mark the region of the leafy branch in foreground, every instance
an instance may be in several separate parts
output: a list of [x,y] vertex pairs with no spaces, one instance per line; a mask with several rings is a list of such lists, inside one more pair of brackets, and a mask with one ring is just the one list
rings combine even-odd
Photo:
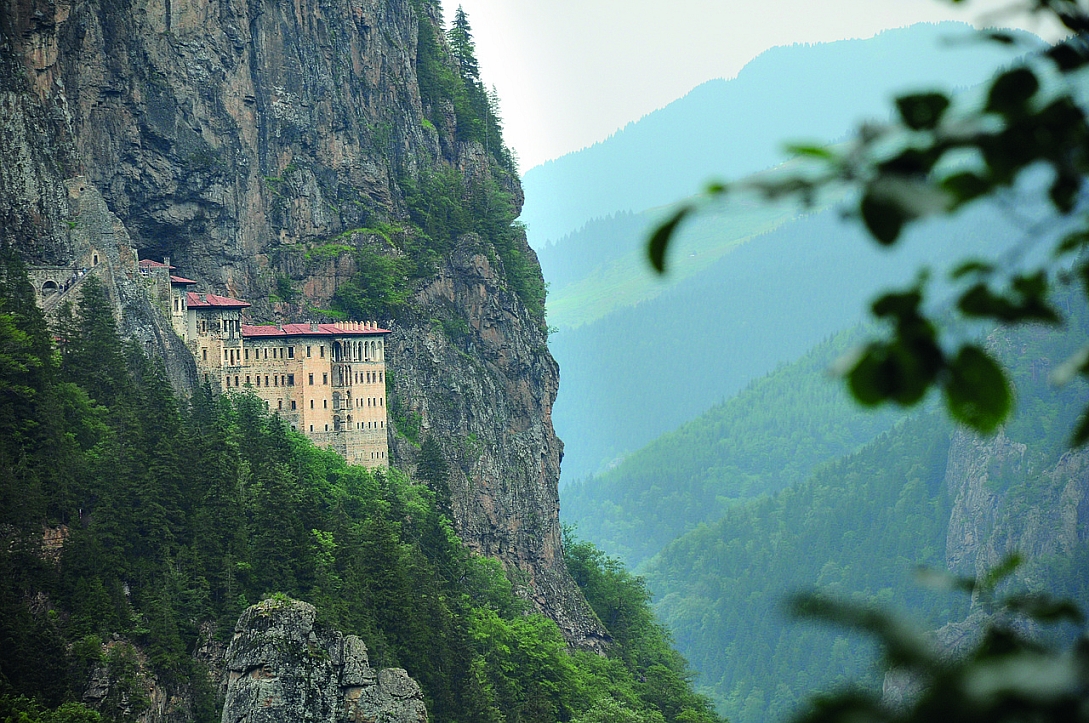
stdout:
[[[951,214],[972,203],[1003,200],[1027,189],[1033,199],[1016,201],[1020,210],[1031,210],[1037,195],[1049,211],[1047,221],[1030,225],[1020,243],[1009,252],[988,259],[967,258],[950,273],[954,299],[947,306],[927,304],[925,269],[913,287],[886,293],[873,302],[870,312],[891,327],[888,338],[871,341],[839,365],[856,400],[869,407],[885,403],[914,406],[933,388],[940,388],[952,418],[982,433],[994,432],[1009,416],[1014,400],[1005,371],[985,347],[953,338],[978,323],[1063,325],[1066,316],[1050,300],[1054,288],[1079,281],[1089,296],[1089,215],[1082,197],[1089,166],[1089,125],[1083,100],[1089,79],[1089,12],[1084,3],[1071,0],[1033,0],[1032,12],[1055,19],[1072,34],[1061,43],[1029,51],[1018,64],[993,78],[977,101],[928,91],[896,98],[897,121],[864,125],[850,142],[834,147],[792,146],[799,163],[792,171],[729,184],[712,184],[701,198],[680,207],[651,234],[647,247],[650,264],[661,274],[665,271],[667,249],[685,218],[729,193],[754,193],[768,200],[796,198],[809,206],[826,189],[847,187],[856,191],[851,211],[880,246],[897,245],[908,225],[931,216]],[[1053,380],[1060,384],[1079,376],[1089,379],[1089,345],[1054,371]],[[1089,414],[1083,415],[1072,436],[1074,447],[1089,441]],[[1022,42],[1016,35],[982,30],[985,40],[1009,45]],[[1033,253],[1041,243],[1050,244],[1050,254]],[[1047,184],[1035,180],[1046,172]]]
[[[992,611],[977,643],[965,654],[953,657],[935,648],[929,638],[882,610],[811,594],[795,597],[790,607],[797,616],[854,628],[872,635],[882,645],[886,665],[904,682],[909,681],[907,701],[898,704],[874,694],[851,691],[818,698],[809,710],[798,717],[797,723],[867,722],[908,723],[939,720],[984,721],[999,723],[1003,721],[1089,721],[1089,640],[1085,635],[1085,616],[1075,604],[1039,596],[1014,595],[995,597],[995,587],[1017,568],[1019,560],[1012,556],[981,580],[967,580],[929,571],[922,573],[923,581],[970,593]],[[1028,632],[1064,623],[1075,626],[1079,634],[1069,645],[1042,642]]]

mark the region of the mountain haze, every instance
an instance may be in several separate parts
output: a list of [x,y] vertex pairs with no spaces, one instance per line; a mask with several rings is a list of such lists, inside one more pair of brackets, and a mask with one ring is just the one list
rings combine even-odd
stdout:
[[784,161],[783,143],[798,141],[823,142],[839,138],[865,119],[887,117],[892,93],[921,88],[957,89],[982,83],[1000,64],[1014,57],[1011,50],[973,40],[970,25],[942,22],[886,31],[870,39],[772,48],[746,65],[733,80],[709,80],[678,100],[624,127],[602,142],[530,169],[522,177],[526,200],[520,219],[527,224],[531,246],[539,250],[595,218],[662,205],[699,191],[710,178],[735,179]]

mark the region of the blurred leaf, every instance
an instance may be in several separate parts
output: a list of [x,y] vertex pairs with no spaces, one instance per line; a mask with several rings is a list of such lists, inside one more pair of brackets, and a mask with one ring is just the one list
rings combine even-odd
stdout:
[[1077,352],[1065,360],[1051,372],[1050,381],[1054,386],[1064,386],[1070,382],[1080,373],[1086,373],[1089,369],[1089,345],[1085,345]]
[[927,149],[907,148],[898,155],[889,160],[882,162],[879,166],[880,171],[884,173],[906,175],[924,175],[930,172],[934,165],[940,159],[940,152],[933,149]]
[[665,252],[678,226],[684,218],[694,210],[692,206],[683,206],[655,230],[648,243],[647,252],[652,267],[660,274],[665,273]]
[[871,235],[880,243],[887,246],[893,244],[899,236],[904,225],[908,220],[901,207],[885,198],[879,197],[871,192],[864,196],[861,202],[860,210],[864,222]]
[[1089,439],[1089,408],[1088,406],[1080,418],[1071,439],[1070,446],[1074,448],[1084,445]]
[[1004,558],[999,564],[988,571],[981,581],[980,587],[987,590],[993,590],[997,585],[1015,572],[1021,565],[1023,561],[1021,556],[1017,553],[1011,553]]
[[954,279],[958,279],[970,274],[988,274],[993,273],[995,269],[994,265],[977,259],[973,259],[960,264],[952,271],[951,276]]
[[836,154],[827,147],[809,144],[786,144],[785,148],[786,154],[814,158],[824,160],[831,160],[836,158]]
[[992,433],[1008,416],[1012,403],[1012,396],[1008,382],[1000,366],[980,348],[966,344],[948,365],[949,376],[944,386],[947,408],[953,418],[974,429],[986,434]]
[[1077,48],[1072,43],[1068,42],[1054,46],[1047,51],[1046,56],[1051,59],[1061,72],[1066,73],[1076,70],[1089,64],[1089,53],[1083,43],[1079,43]]
[[938,664],[938,657],[925,634],[891,614],[871,605],[830,597],[817,593],[803,593],[790,598],[788,602],[790,614],[797,617],[828,622],[870,633],[885,647],[887,656],[891,665],[928,668]]
[[1001,75],[992,83],[985,110],[1009,116],[1020,114],[1024,112],[1026,105],[1039,89],[1039,82],[1033,72],[1027,68],[1021,67],[1006,72]]
[[975,173],[969,172],[962,172],[948,177],[941,181],[941,186],[955,197],[959,202],[963,203],[984,195],[993,189],[994,184]]
[[1057,600],[1044,595],[1019,595],[1008,598],[1005,604],[1013,610],[1024,614],[1039,622],[1048,623],[1054,623],[1066,621],[1079,625],[1085,624],[1085,617],[1077,604],[1069,600]]
[[1011,281],[1011,293],[1007,295],[996,294],[984,283],[975,284],[963,293],[958,302],[958,307],[965,316],[980,318],[992,318],[1005,323],[1036,322],[1051,324],[1059,324],[1061,320],[1057,312],[1047,303],[1048,285],[1046,274],[1042,270],[1032,274],[1024,274],[1014,277]]
[[1083,229],[1067,234],[1056,248],[1054,256],[1060,256],[1089,247],[1089,229]]
[[957,576],[947,571],[920,566],[915,569],[914,574],[915,579],[923,586],[933,590],[944,591],[958,590],[970,593],[974,591],[977,583],[974,579]]
[[1082,184],[1082,176],[1073,173],[1067,172],[1057,174],[1057,175],[1049,190],[1049,194],[1053,203],[1057,209],[1063,213],[1070,213],[1073,209]]
[[944,113],[950,104],[949,98],[939,93],[923,93],[901,96],[895,100],[902,119],[905,125],[914,130],[929,130],[935,128],[939,123]]
[[1013,45],[1017,42],[1015,37],[1011,34],[1007,32],[997,31],[984,31],[984,37],[994,42],[1005,45]]

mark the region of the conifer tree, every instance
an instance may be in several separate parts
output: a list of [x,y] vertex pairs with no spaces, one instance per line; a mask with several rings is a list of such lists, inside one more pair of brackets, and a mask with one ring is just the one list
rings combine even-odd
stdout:
[[474,83],[479,82],[479,69],[477,60],[475,56],[475,45],[472,37],[470,25],[466,14],[460,4],[456,11],[451,29],[448,32],[448,36],[454,56],[459,64],[462,77],[467,83]]

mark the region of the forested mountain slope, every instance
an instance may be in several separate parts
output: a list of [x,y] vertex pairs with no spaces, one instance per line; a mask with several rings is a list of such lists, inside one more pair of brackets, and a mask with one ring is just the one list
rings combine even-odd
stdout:
[[[533,252],[517,224],[523,194],[490,97],[480,81],[471,36],[450,43],[438,0],[363,0],[287,3],[107,0],[72,3],[49,0],[1,0],[0,16],[0,243],[16,247],[29,263],[88,268],[97,252],[126,297],[140,294],[139,279],[126,278],[134,248],[144,259],[168,257],[204,292],[227,294],[252,302],[250,322],[377,320],[393,331],[387,343],[392,456],[399,465],[414,467],[426,436],[448,466],[445,487],[455,528],[472,549],[496,556],[525,580],[539,609],[558,621],[569,639],[594,645],[603,633],[563,566],[556,490],[562,446],[550,423],[559,374],[547,347],[543,281]],[[164,358],[176,339],[122,303],[124,334]],[[102,207],[88,214],[89,198]]]
[[781,367],[750,384],[737,395],[630,455],[618,466],[596,477],[564,486],[562,520],[577,527],[578,534],[635,567],[699,523],[717,520],[733,505],[789,487],[809,476],[815,467],[853,451],[890,427],[897,417],[892,411],[866,412],[856,406],[827,372],[834,361],[864,339],[861,330],[837,334],[797,361]]
[[1019,51],[970,41],[971,28],[963,23],[924,24],[886,31],[870,39],[772,48],[746,65],[733,80],[710,80],[675,102],[625,127],[606,140],[526,171],[523,180],[527,200],[521,218],[528,226],[532,246],[539,250],[595,219],[619,212],[639,212],[698,192],[710,178],[737,179],[784,161],[783,143],[798,141],[825,142],[841,137],[859,123],[873,117],[886,118],[891,93],[924,87],[951,90],[978,84]]
[[1084,451],[1063,455],[1070,431],[1089,394],[1082,384],[1057,390],[1047,381],[1051,370],[1073,353],[1089,328],[1084,312],[1076,312],[1068,329],[1052,331],[1034,327],[1014,334],[995,332],[987,342],[1012,369],[1019,396],[1015,416],[993,441],[979,441],[966,434],[953,435],[940,410],[931,408],[902,423],[856,453],[821,468],[807,480],[768,497],[730,507],[722,517],[675,540],[646,565],[649,585],[657,597],[656,608],[701,675],[700,683],[717,698],[721,711],[738,723],[753,723],[786,713],[812,691],[859,677],[873,686],[881,683],[870,674],[870,650],[850,636],[792,623],[781,615],[782,596],[802,587],[831,593],[898,606],[935,628],[964,616],[963,603],[920,588],[910,577],[911,568],[919,564],[973,574],[992,566],[1011,551],[1020,551],[1032,561],[1019,581],[1031,589],[1077,594],[1085,603],[1085,575],[1074,570],[1087,553],[1085,529],[1089,529],[1089,478]]
[[[842,219],[836,209],[806,216],[729,248],[717,262],[649,301],[617,310],[594,322],[550,335],[550,345],[562,368],[563,387],[553,411],[556,430],[568,442],[563,463],[564,484],[597,474],[667,431],[679,427],[779,365],[797,359],[826,338],[857,323],[867,303],[882,289],[911,282],[915,269],[927,264],[937,273],[962,256],[994,251],[1020,237],[1021,229],[991,205],[945,221],[924,224],[893,252],[873,246],[855,225]],[[678,257],[690,253],[682,238],[673,251]]]
[[[243,673],[257,679],[305,679],[305,670],[270,670],[258,665],[224,671],[226,651],[241,612],[263,598],[298,598],[316,606],[318,626],[360,636],[375,667],[402,666],[419,682],[431,721],[552,723],[610,711],[640,723],[717,723],[705,700],[691,693],[686,665],[652,619],[644,589],[590,554],[577,564],[591,605],[612,619],[620,644],[604,655],[570,649],[560,628],[517,592],[498,561],[474,555],[456,535],[449,516],[450,500],[395,469],[368,472],[292,431],[253,394],[196,392],[187,404],[174,396],[160,365],[118,337],[113,311],[97,278],[86,283],[80,302],[47,329],[17,255],[3,247],[0,263],[0,718],[28,723],[219,722],[227,678]],[[618,605],[629,616],[622,621],[609,613]],[[321,658],[325,651],[310,648],[302,657]],[[611,581],[606,595],[590,581]]]

